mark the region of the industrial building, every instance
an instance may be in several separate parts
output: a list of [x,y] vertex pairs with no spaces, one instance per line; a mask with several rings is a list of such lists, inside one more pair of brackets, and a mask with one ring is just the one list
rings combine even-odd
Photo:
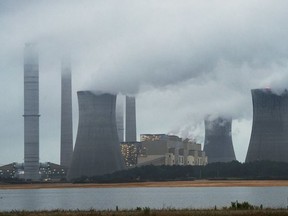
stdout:
[[25,174],[24,178],[27,180],[39,180],[40,176],[39,175],[39,116],[39,72],[38,55],[36,45],[29,43],[25,45],[24,52],[24,116],[23,114],[24,120],[24,168]]
[[230,118],[224,117],[220,117],[214,118],[210,116],[208,116],[205,120],[205,133],[204,150],[206,154],[208,157],[208,163],[221,162],[230,162],[236,159],[233,146],[232,139],[231,131],[232,119]]
[[[8,164],[0,167],[0,179],[10,178],[9,179],[17,178],[18,169],[17,168],[17,163],[13,162],[13,163]],[[23,168],[22,169],[23,171]]]
[[116,95],[105,93],[94,93],[90,91],[79,91],[78,93],[79,115],[79,120],[77,136],[70,168],[69,167],[67,178],[70,180],[76,179],[84,176],[89,177],[111,173],[125,168],[124,162],[120,150],[120,145],[117,132],[115,111],[116,101]]
[[[138,158],[138,165],[140,166],[153,164],[154,165],[166,165],[165,161],[165,157],[170,157],[172,161],[172,162],[167,162],[171,164],[171,163],[176,164],[175,158],[173,162],[173,157],[176,155],[178,156],[178,150],[180,147],[182,141],[179,137],[163,134],[141,134],[140,136],[141,146],[142,144],[142,149],[141,153]],[[169,153],[173,154],[171,155],[166,155],[168,156],[165,155]]]
[[66,179],[67,172],[67,168],[66,166],[62,166],[54,163],[48,162],[45,163],[42,163],[41,162],[39,171],[41,178],[42,181],[65,181]]
[[183,141],[180,137],[174,135],[158,134],[140,134],[141,145],[141,149],[140,153],[138,157],[138,166],[149,165],[207,165],[207,157],[204,151],[201,150],[201,144],[198,144],[194,141],[187,139]]
[[[47,163],[40,163],[38,172],[39,174],[39,179],[36,181],[56,181],[65,180],[67,172],[67,168],[50,162],[45,162]],[[18,163],[14,162],[0,167],[0,180],[3,179],[11,180],[12,179],[18,179],[18,182],[21,178],[23,181],[24,177],[24,164],[22,163]]]
[[139,142],[123,142],[120,144],[120,148],[122,156],[124,160],[125,165],[127,168],[131,168],[134,167],[138,164],[138,157],[141,152],[141,143]]
[[[193,165],[191,166],[198,165],[207,165],[208,161],[208,157],[205,151],[202,151],[202,145],[193,140],[186,139],[184,140],[183,141],[183,148],[179,150],[180,153],[178,154],[182,157],[178,157],[182,160],[179,160],[178,164],[181,165]],[[182,158],[183,156],[183,160]]]
[[249,146],[246,158],[246,162],[249,162],[259,160],[266,160],[275,161],[288,162],[288,94],[287,90],[284,90],[280,93],[276,93],[269,89],[255,89],[251,90],[253,106],[253,120],[252,129]]
[[60,161],[60,165],[68,168],[70,165],[72,157],[73,151],[73,136],[72,113],[72,91],[71,70],[71,66],[70,59],[66,57],[62,59],[61,78],[61,138]]
[[133,142],[137,141],[136,122],[136,106],[135,97],[132,97],[126,96],[126,104],[125,123],[125,141],[128,142]]

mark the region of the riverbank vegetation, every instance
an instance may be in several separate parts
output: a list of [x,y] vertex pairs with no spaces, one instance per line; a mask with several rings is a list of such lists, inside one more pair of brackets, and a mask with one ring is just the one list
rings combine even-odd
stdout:
[[257,180],[288,180],[288,163],[267,161],[257,161],[249,163],[241,163],[237,161],[233,161],[228,163],[212,163],[205,166],[156,166],[150,165],[141,167],[137,167],[120,171],[110,174],[88,178],[84,176],[81,178],[75,180],[74,182],[108,183],[125,182],[157,181],[178,180],[212,179],[234,179]]
[[[225,163],[212,163],[205,166],[155,166],[151,165],[132,168],[101,176],[87,177],[84,176],[73,181],[73,183],[128,183],[145,182],[178,181],[190,181],[202,179],[217,180],[288,180],[288,163],[267,161],[257,161],[249,163],[241,163],[236,161]],[[22,179],[12,178],[0,178],[0,184],[30,184],[33,182],[27,182]],[[55,183],[67,183],[64,179]],[[34,183],[48,183],[39,181]]]
[[155,209],[151,209],[148,207],[137,207],[134,209],[126,210],[128,209],[119,209],[117,205],[114,210],[98,210],[94,209],[86,210],[61,210],[39,211],[20,211],[0,212],[0,216],[143,216],[170,216],[174,215],[181,216],[196,216],[231,215],[238,216],[243,215],[251,216],[249,215],[257,216],[264,215],[280,216],[284,215],[288,215],[288,209],[284,209],[263,208],[263,205],[257,206],[253,205],[247,202],[231,202],[230,206],[218,209],[216,205],[214,208],[208,209],[177,209],[173,208]]
[[228,209],[214,210],[216,209],[210,210],[197,210],[185,209],[181,210],[177,209],[169,209],[155,210],[147,208],[138,210],[118,210],[120,211],[113,210],[99,211],[95,210],[83,211],[80,210],[72,211],[57,210],[51,211],[18,211],[4,212],[0,212],[0,216],[149,216],[147,215],[156,216],[215,216],[220,216],[220,215],[224,216],[228,215],[239,216],[284,216],[288,215],[288,210],[284,209],[273,209],[251,210],[234,210]]

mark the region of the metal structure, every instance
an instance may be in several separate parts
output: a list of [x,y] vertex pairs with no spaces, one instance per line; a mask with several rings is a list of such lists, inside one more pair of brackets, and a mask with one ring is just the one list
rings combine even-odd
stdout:
[[66,58],[65,57],[62,61],[61,78],[61,142],[60,161],[60,165],[69,168],[71,162],[73,151],[73,139],[72,106],[72,91],[71,72],[71,68],[70,59]]
[[39,116],[39,72],[38,55],[35,44],[26,44],[24,50],[24,116],[23,114],[24,120],[24,174],[25,172],[24,178],[27,180],[37,180],[40,178],[39,171]]
[[136,108],[135,97],[132,97],[126,96],[126,104],[125,123],[125,141],[128,142],[133,142],[137,141],[136,128]]
[[116,123],[115,110],[116,96],[108,93],[93,93],[90,91],[78,91],[79,115],[79,122],[77,136],[70,169],[68,171],[67,179],[70,180],[76,179],[85,176],[90,177],[110,173],[124,168],[124,162],[120,150],[120,145],[117,132]]
[[287,90],[281,91],[283,92],[279,94],[273,93],[271,89],[251,89],[252,96],[253,108],[253,120],[252,129],[248,151],[246,157],[246,162],[249,162],[259,160],[264,160],[277,161],[288,162],[288,94]]
[[205,134],[204,151],[208,157],[208,163],[221,162],[229,162],[235,160],[236,160],[232,141],[231,131],[232,119],[230,118],[217,117],[216,119],[212,119],[209,115],[205,120]]

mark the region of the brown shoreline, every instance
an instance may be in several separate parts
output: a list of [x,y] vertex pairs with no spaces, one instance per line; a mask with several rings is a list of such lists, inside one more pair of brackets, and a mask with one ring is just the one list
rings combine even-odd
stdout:
[[155,182],[146,182],[124,183],[91,183],[83,184],[61,183],[50,183],[36,184],[38,183],[32,184],[6,184],[0,185],[0,189],[41,189],[74,188],[121,188],[144,187],[271,187],[288,186],[288,180],[197,180],[193,181],[177,181]]

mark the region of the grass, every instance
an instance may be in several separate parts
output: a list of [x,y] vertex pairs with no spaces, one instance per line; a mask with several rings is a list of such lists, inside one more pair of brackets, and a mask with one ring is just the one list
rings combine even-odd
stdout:
[[136,207],[135,209],[125,210],[119,210],[117,205],[115,210],[105,210],[99,211],[94,209],[86,210],[61,210],[39,211],[20,211],[0,212],[0,216],[215,216],[225,215],[242,216],[246,215],[250,216],[267,216],[273,216],[288,215],[288,209],[275,209],[269,208],[263,209],[262,205],[258,206],[254,206],[247,202],[237,202],[231,202],[231,205],[218,210],[215,205],[215,209],[177,209],[173,208],[159,209],[151,209],[148,207]]
[[288,209],[263,209],[243,210],[227,209],[229,208],[219,210],[211,209],[202,210],[190,209],[165,209],[159,210],[147,208],[137,208],[134,210],[124,210],[114,211],[110,210],[100,211],[94,210],[92,209],[87,211],[77,210],[70,211],[64,210],[40,211],[18,211],[4,212],[0,212],[0,216],[144,216],[148,215],[155,216],[214,216],[218,216],[222,215],[224,216],[228,215],[239,216],[246,216],[244,215],[251,216],[277,216],[288,215]]

